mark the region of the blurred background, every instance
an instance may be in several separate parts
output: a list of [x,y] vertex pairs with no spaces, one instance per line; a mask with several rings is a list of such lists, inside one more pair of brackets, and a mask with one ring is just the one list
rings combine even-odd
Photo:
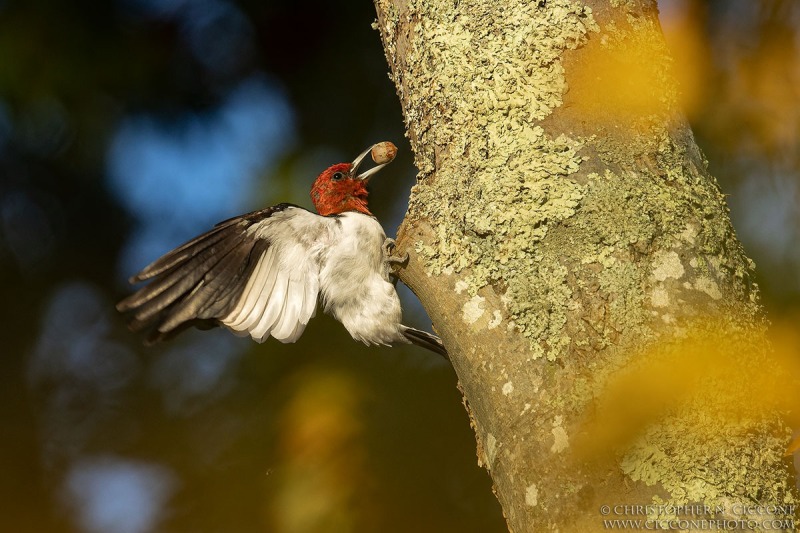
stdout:
[[[296,345],[258,344],[218,331],[189,331],[168,344],[147,349],[126,329],[113,304],[130,290],[125,279],[157,256],[226,217],[286,200],[309,207],[308,190],[317,173],[331,163],[349,160],[371,143],[390,139],[401,148],[397,160],[372,183],[371,206],[390,235],[400,224],[415,174],[393,85],[389,80],[371,2],[262,0],[0,0],[0,307],[1,523],[3,531],[26,532],[429,532],[500,532],[506,529],[487,474],[476,465],[475,444],[451,368],[435,357],[414,348],[367,348],[354,343],[339,323],[319,315]],[[661,18],[682,86],[686,113],[729,202],[737,232],[757,266],[766,307],[777,319],[795,312],[800,298],[800,173],[800,5],[794,0],[665,0],[660,3]],[[425,313],[405,289],[406,322],[428,330]]]

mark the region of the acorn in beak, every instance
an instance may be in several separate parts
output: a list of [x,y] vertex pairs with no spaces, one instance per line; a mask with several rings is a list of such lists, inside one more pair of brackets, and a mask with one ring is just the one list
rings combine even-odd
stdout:
[[[352,163],[351,175],[360,180],[366,181],[381,169],[391,162],[395,157],[397,150],[396,146],[392,142],[384,141],[384,142],[373,144],[355,158]],[[378,165],[356,176],[356,174],[360,165],[366,157],[371,152],[372,160]]]

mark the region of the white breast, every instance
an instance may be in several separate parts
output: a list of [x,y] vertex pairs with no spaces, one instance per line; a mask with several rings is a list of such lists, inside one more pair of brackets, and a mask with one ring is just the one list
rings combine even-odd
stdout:
[[383,246],[386,236],[381,226],[373,217],[354,212],[349,212],[337,217],[338,226],[333,233],[334,239],[324,254],[320,276],[320,286],[325,312],[329,313],[342,323],[354,339],[369,344],[387,344],[404,338],[400,332],[401,311],[399,299],[394,287],[389,281],[385,265]]

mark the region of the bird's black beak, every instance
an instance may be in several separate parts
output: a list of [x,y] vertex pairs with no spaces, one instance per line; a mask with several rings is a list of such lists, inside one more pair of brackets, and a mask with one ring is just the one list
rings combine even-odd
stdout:
[[369,147],[353,160],[351,174],[357,179],[364,181],[368,181],[371,176],[372,176],[388,164],[388,162],[376,166],[366,171],[359,175],[356,175],[358,169],[361,163],[376,145],[375,143]]

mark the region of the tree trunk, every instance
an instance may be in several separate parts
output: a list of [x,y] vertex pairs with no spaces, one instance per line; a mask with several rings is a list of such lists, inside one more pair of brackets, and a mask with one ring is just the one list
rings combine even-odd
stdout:
[[[727,376],[746,376],[748,367],[765,362],[763,315],[753,280],[753,267],[735,236],[724,199],[676,105],[676,92],[654,2],[639,0],[544,0],[522,3],[515,0],[375,0],[381,36],[402,107],[419,174],[398,239],[398,250],[410,252],[410,261],[399,277],[419,296],[451,355],[478,443],[478,462],[489,470],[511,531],[600,531],[606,518],[664,519],[676,516],[672,505],[708,504],[713,511],[702,519],[744,518],[735,503],[786,505],[794,503],[790,474],[781,457],[787,441],[786,427],[775,414],[746,410],[740,380],[714,374],[715,395],[696,391],[646,418],[634,441],[617,442],[610,462],[573,454],[577,442],[600,439],[588,429],[607,384],[619,371],[678,348],[690,329],[729,346],[722,350],[733,362]],[[662,370],[654,383],[672,383],[657,394],[668,396],[681,387]],[[620,505],[662,504],[643,515]],[[725,409],[742,404],[734,423]],[[727,406],[713,399],[724,395]],[[608,517],[599,509],[612,506]]]

